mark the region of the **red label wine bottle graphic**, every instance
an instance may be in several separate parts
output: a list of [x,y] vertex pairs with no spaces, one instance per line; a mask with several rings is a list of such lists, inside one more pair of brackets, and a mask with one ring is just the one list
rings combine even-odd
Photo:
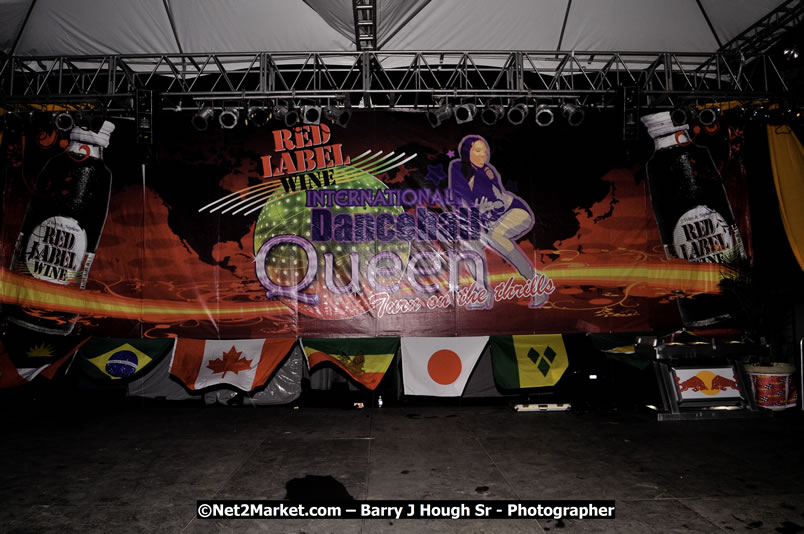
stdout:
[[[658,226],[665,253],[668,258],[679,258],[692,262],[723,263],[744,254],[741,238],[721,178],[708,150],[693,143],[687,133],[688,125],[676,125],[672,122],[669,111],[646,116],[641,119],[654,141],[655,150],[647,165],[648,182],[652,207]],[[730,315],[717,295],[703,294],[678,300],[682,321],[686,327],[702,327],[714,325],[728,319]]]
[[[38,175],[16,244],[10,267],[13,272],[58,285],[85,288],[89,273],[107,216],[112,176],[103,159],[103,149],[107,147],[115,125],[106,121],[98,132],[76,128],[70,132],[70,142],[65,151],[49,160]],[[66,335],[73,330],[78,314],[23,306],[12,306],[7,311],[9,322],[43,333]]]

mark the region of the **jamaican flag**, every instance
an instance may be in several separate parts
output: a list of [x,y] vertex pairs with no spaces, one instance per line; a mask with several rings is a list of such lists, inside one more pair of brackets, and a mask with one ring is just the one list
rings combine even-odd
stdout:
[[503,389],[514,389],[552,386],[556,384],[568,367],[568,359],[566,350],[561,334],[556,334],[543,335],[497,336],[492,336],[490,346],[493,370],[496,383]]
[[328,360],[342,369],[355,380],[369,389],[374,390],[382,379],[390,365],[399,345],[399,338],[345,338],[341,339],[303,338],[302,344],[310,368]]

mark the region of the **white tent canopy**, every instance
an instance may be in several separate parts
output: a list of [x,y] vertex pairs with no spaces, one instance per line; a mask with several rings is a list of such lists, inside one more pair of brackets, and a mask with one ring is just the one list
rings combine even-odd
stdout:
[[[377,0],[377,47],[381,50],[526,50],[682,52],[712,53],[784,2],[780,0],[540,0],[507,0],[498,3],[485,0]],[[351,52],[356,49],[352,0],[128,0],[124,2],[89,0],[0,0],[0,48],[9,55],[24,56],[87,55],[309,51]]]

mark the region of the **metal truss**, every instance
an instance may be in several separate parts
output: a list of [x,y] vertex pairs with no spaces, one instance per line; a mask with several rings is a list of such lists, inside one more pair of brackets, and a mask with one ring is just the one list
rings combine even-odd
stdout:
[[724,53],[731,51],[750,55],[766,52],[775,44],[789,31],[804,22],[804,0],[786,0],[764,17],[727,43],[722,46],[719,52]]
[[137,90],[151,90],[160,95],[154,107],[165,109],[189,109],[204,103],[213,106],[236,103],[310,103],[381,108],[425,108],[440,103],[472,102],[479,105],[570,101],[589,106],[615,107],[618,87],[638,87],[641,107],[671,108],[685,101],[793,99],[781,58],[765,53],[737,53],[730,50],[713,54],[636,52],[440,51],[363,51],[350,52],[258,53],[20,57],[0,56],[0,107],[15,109],[47,104],[98,105],[123,112],[132,110],[131,101]]
[[[804,0],[787,0],[727,43],[723,44],[715,56],[728,57],[733,65],[740,62],[748,63],[757,57],[765,54],[784,38],[787,33],[802,25],[804,21]],[[713,57],[701,64],[697,70],[706,70],[710,68]]]
[[355,41],[357,50],[375,50],[377,47],[377,28],[376,19],[377,11],[376,0],[352,0],[355,35]]

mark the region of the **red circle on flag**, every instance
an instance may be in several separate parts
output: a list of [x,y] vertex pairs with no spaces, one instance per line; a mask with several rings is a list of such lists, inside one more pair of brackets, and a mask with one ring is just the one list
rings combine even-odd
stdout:
[[430,376],[436,383],[443,385],[451,384],[457,380],[461,373],[462,366],[460,357],[453,351],[446,349],[442,349],[432,354],[429,359],[427,368]]

